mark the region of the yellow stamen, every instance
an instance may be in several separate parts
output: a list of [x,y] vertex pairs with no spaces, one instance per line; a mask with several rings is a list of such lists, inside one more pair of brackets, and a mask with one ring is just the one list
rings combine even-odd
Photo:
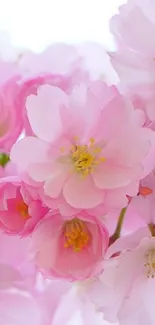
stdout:
[[16,206],[16,209],[24,219],[29,219],[30,217],[28,213],[28,207],[25,202],[21,200],[21,201],[18,202]]
[[105,161],[105,158],[103,157],[97,157],[97,156],[101,151],[102,149],[99,147],[94,146],[95,140],[94,138],[90,138],[89,143],[89,145],[76,145],[71,147],[72,156],[72,160],[74,164],[74,166],[77,172],[80,172],[84,177],[93,172],[94,171],[94,167],[101,163]]
[[[90,138],[88,144],[89,145],[78,144],[77,142],[72,145],[71,146],[70,151],[70,155],[68,156],[62,155],[64,156],[59,157],[59,161],[62,162],[66,162],[70,163],[72,162],[74,166],[71,170],[72,173],[75,169],[77,171],[76,172],[80,173],[83,178],[84,176],[84,178],[91,173],[93,173],[97,165],[101,163],[105,162],[106,159],[104,157],[100,157],[100,154],[102,150],[102,148],[97,146],[94,138]],[[60,147],[59,149],[61,153],[65,153],[65,147]],[[75,138],[73,139],[78,141],[78,137],[73,137]]]
[[90,239],[90,234],[86,226],[85,222],[77,218],[75,218],[70,221],[66,221],[64,225],[64,231],[63,233],[65,238],[65,242],[64,247],[67,248],[71,248],[75,251],[73,252],[79,252],[85,248],[88,244]]
[[65,148],[63,147],[61,147],[60,150],[61,153],[64,153],[65,152]]
[[146,255],[146,263],[144,265],[146,268],[146,272],[147,278],[154,278],[155,276],[155,249],[150,249]]

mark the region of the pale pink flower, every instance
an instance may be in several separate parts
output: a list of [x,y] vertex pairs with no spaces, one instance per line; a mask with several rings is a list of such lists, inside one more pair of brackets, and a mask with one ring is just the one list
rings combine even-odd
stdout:
[[[88,324],[93,325],[95,324],[100,325],[110,325],[110,324],[103,320],[103,314],[97,310],[96,311],[96,306],[92,302],[87,294],[86,289],[88,285],[88,281],[83,281],[79,282],[79,281],[73,284],[72,287],[66,294],[60,302],[59,307],[56,311],[53,320],[52,325],[61,325],[62,323],[65,325],[70,325],[74,324],[79,325],[84,325]],[[117,325],[119,324],[115,324],[113,325]]]
[[91,216],[84,212],[78,214],[68,218],[64,218],[56,211],[54,212],[50,212],[38,225],[35,229],[32,235],[32,251],[37,266],[49,276],[53,276],[67,279],[68,280],[81,280],[92,276],[100,272],[101,272],[101,262],[107,249],[109,237],[108,232],[101,220]]
[[98,82],[93,84],[90,88],[83,85],[75,87],[71,95],[68,95],[59,88],[47,85],[39,87],[38,94],[28,97],[27,102],[27,110],[30,123],[33,131],[37,137],[26,137],[17,142],[12,148],[11,157],[12,161],[17,164],[19,173],[27,173],[32,180],[38,182],[44,186],[44,193],[51,198],[56,199],[63,195],[66,202],[73,207],[79,209],[91,209],[105,202],[108,207],[117,205],[117,209],[127,205],[128,201],[126,195],[132,196],[137,194],[139,180],[150,172],[154,167],[154,160],[152,159],[154,151],[154,131],[143,127],[144,121],[144,115],[142,111],[138,110],[135,111],[131,104],[124,99],[119,93],[115,87],[109,87],[102,83]]
[[[110,62],[110,60],[103,46],[96,43],[91,43],[87,42],[77,46],[61,44],[55,44],[46,49],[41,53],[25,53],[20,60],[19,65],[22,76],[19,100],[21,104],[21,107],[25,107],[26,97],[32,94],[36,94],[39,86],[44,84],[48,84],[59,87],[66,92],[70,93],[73,87],[77,84],[77,85],[82,82],[89,84],[91,80],[96,80],[101,79],[112,84],[119,82],[117,76]],[[26,109],[24,109],[24,126],[27,134],[31,135],[33,133],[28,119]]]
[[93,42],[84,42],[86,43],[79,44],[76,48],[79,54],[82,59],[82,63],[83,69],[84,69],[89,72],[90,78],[90,80],[102,80],[110,85],[118,84],[119,79],[116,72],[112,66],[110,59],[103,45]]
[[82,58],[80,58],[79,54],[75,46],[62,43],[55,43],[50,46],[43,51],[44,52],[38,53],[28,52],[23,55],[19,63],[20,70],[24,73],[22,74],[28,77],[31,76],[43,75],[46,73],[57,76],[64,76],[68,75],[77,68],[79,68],[79,64],[81,64]]
[[[153,325],[155,321],[154,309],[155,289],[155,238],[151,236],[148,228],[141,228],[136,232],[118,239],[114,244],[109,247],[105,259],[108,259],[104,264],[104,271],[99,278],[95,280],[90,287],[89,294],[90,299],[96,304],[96,308],[103,312],[105,319],[110,322],[114,322],[118,320],[120,325],[137,325],[146,324]],[[120,252],[120,255],[116,257],[111,257],[116,253]]]
[[6,325],[28,325],[26,324],[33,325],[44,325],[41,318],[41,312],[39,306],[32,295],[29,293],[30,292],[17,290],[12,292],[6,291],[0,291],[0,320],[1,324]]
[[79,82],[89,82],[89,73],[84,66],[82,58],[75,47],[71,45],[59,44],[54,44],[45,50],[41,53],[33,53],[29,52],[25,53],[19,63],[20,73],[21,71],[22,79],[20,84],[20,88],[19,101],[21,106],[24,110],[24,126],[27,134],[33,134],[27,115],[25,105],[27,97],[32,94],[36,94],[39,86],[44,84],[48,84],[59,87],[66,92],[70,92],[75,84],[79,84]]
[[[30,257],[29,251],[30,239],[29,237],[22,238],[18,236],[13,236],[9,235],[9,236],[1,232],[0,235],[0,263],[1,267],[0,278],[0,283],[1,281],[0,287],[10,286],[19,287],[23,287],[23,286],[20,282],[24,280],[24,287],[25,285],[30,288],[35,285],[34,284],[36,280],[36,270],[35,266]],[[7,272],[7,267],[8,269],[9,274],[7,276],[6,270]],[[10,273],[9,268],[13,273],[9,276]],[[11,281],[15,281],[13,285],[11,285]],[[3,266],[4,271],[2,274],[2,267]],[[13,276],[16,275],[17,273],[17,276]]]
[[19,234],[23,236],[30,234],[33,230],[36,225],[45,215],[48,211],[48,208],[45,207],[39,197],[39,195],[37,199],[37,192],[33,190],[33,188],[26,186],[20,182],[14,182],[14,178],[8,176],[8,177],[1,178],[0,185],[0,229],[9,234]]
[[50,281],[43,278],[42,275],[36,272],[37,271],[30,255],[29,246],[31,238],[21,238],[18,236],[12,236],[0,233],[0,323],[7,325],[19,325],[23,324],[26,325],[27,323],[35,325],[51,325],[55,314],[61,305],[63,306],[63,299],[71,287],[70,283],[58,280],[54,281],[55,280]]
[[13,325],[29,324],[38,325],[51,325],[55,314],[61,305],[63,309],[63,298],[71,288],[71,284],[65,281],[55,280],[50,281],[43,278],[41,274],[38,274],[29,252],[29,245],[32,238],[21,238],[18,236],[9,236],[0,233],[0,324]]
[[40,274],[38,274],[38,278],[39,280],[36,286],[36,294],[35,296],[38,304],[39,304],[43,317],[44,321],[42,325],[58,325],[56,321],[63,317],[63,324],[65,325],[65,318],[64,311],[68,303],[68,307],[71,303],[72,304],[72,308],[68,308],[70,309],[69,311],[70,317],[74,311],[73,301],[68,301],[67,297],[69,292],[72,290],[72,283],[59,279],[51,279],[53,280],[46,279]]
[[[0,322],[5,325],[14,325],[27,324],[27,323],[35,325],[45,325],[42,323],[43,319],[42,320],[43,315],[42,310],[37,302],[36,297],[32,295],[35,285],[31,283],[31,286],[27,284],[26,278],[24,278],[22,273],[20,273],[17,267],[5,264],[0,264]],[[11,250],[11,254],[13,254],[12,249]]]
[[22,109],[23,107],[24,130],[25,129],[27,135],[32,135],[33,133],[32,129],[29,122],[25,105],[28,96],[33,94],[37,94],[37,91],[40,86],[43,85],[47,84],[57,86],[64,90],[65,91],[69,91],[73,85],[73,76],[67,76],[50,74],[46,73],[48,74],[40,75],[42,74],[35,76],[37,77],[31,77],[28,79],[23,81],[20,86],[20,91],[18,99]]
[[116,52],[110,54],[112,63],[120,78],[121,88],[129,93],[135,103],[135,107],[137,107],[137,100],[145,110],[150,121],[155,121],[155,98],[154,94],[155,88],[155,47],[154,43],[155,23],[155,19],[153,19],[153,13],[155,9],[153,1],[141,0],[130,0],[124,5],[120,7],[119,14],[114,16],[111,20],[111,31],[114,35],[118,46]]

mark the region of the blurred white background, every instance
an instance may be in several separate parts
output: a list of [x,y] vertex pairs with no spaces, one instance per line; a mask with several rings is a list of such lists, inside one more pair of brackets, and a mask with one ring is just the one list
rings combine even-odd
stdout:
[[99,42],[104,44],[108,47],[112,47],[113,42],[108,29],[108,23],[111,16],[117,12],[117,7],[126,1],[124,0],[45,0],[0,0],[0,29],[8,30],[11,35],[11,38],[14,44],[21,47],[27,47],[36,51],[40,51],[50,43],[59,41],[70,42],[93,41]]

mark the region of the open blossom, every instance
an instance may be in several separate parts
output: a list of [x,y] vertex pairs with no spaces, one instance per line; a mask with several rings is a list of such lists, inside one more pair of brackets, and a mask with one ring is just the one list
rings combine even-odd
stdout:
[[154,43],[155,23],[155,19],[153,19],[153,14],[155,9],[154,5],[154,1],[140,0],[130,0],[124,5],[120,7],[119,14],[112,17],[110,25],[111,31],[114,35],[118,46],[116,52],[110,54],[112,63],[120,78],[121,87],[130,94],[137,108],[137,104],[143,107],[150,121],[155,121],[155,95],[154,97],[155,89],[155,47]]
[[67,219],[63,217],[56,211],[54,212],[50,212],[45,219],[41,221],[35,229],[32,235],[32,250],[36,264],[45,274],[70,280],[81,280],[95,275],[102,271],[101,262],[107,249],[109,237],[107,230],[100,219],[91,216],[84,212],[82,212]]
[[75,208],[86,209],[90,209],[105,203],[110,207],[112,201],[116,202],[117,196],[117,208],[125,206],[128,202],[126,195],[132,196],[137,194],[139,180],[147,174],[154,168],[154,162],[151,155],[151,165],[149,156],[152,145],[152,136],[154,140],[154,132],[149,129],[143,127],[144,119],[143,112],[139,110],[135,111],[133,107],[121,96],[115,87],[109,87],[102,83],[93,83],[91,89],[83,85],[75,87],[71,95],[68,95],[59,88],[46,85],[39,88],[37,95],[30,96],[27,100],[27,110],[30,123],[33,131],[36,137],[26,137],[14,145],[12,149],[11,156],[12,161],[17,164],[19,173],[27,173],[32,180],[38,182],[44,186],[44,193],[51,198],[56,199],[62,195],[68,204]]
[[[102,311],[106,320],[113,323],[118,320],[120,325],[144,325],[146,324],[153,325],[155,321],[154,311],[155,287],[155,238],[151,236],[148,228],[142,228],[137,231],[127,236],[124,236],[116,241],[113,245],[110,246],[105,257],[106,261],[104,265],[104,271],[98,279],[94,280],[90,286],[89,291],[89,298],[95,303],[98,310]],[[117,257],[113,257],[117,252],[121,252]]]
[[[117,267],[115,270],[113,286],[114,289],[113,294],[114,295],[108,307],[106,305],[107,317],[111,318],[114,312],[117,316],[121,324],[137,325],[144,324],[152,325],[155,321],[154,310],[154,304],[153,302],[155,298],[154,289],[155,281],[154,283],[155,271],[155,238],[150,235],[149,233],[144,235],[143,230],[141,230],[142,235],[141,239],[139,238],[140,230],[139,231],[129,236],[126,243],[126,238],[118,240],[109,250],[109,254],[113,254],[119,250],[123,251],[117,262]],[[115,309],[111,306],[116,302]]]
[[15,182],[13,177],[9,176],[10,177],[5,177],[1,178],[0,187],[0,229],[9,234],[19,234],[23,236],[31,233],[36,225],[45,215],[48,211],[48,208],[44,207],[41,200],[37,197],[37,193],[34,193],[33,188],[26,186],[20,182]]

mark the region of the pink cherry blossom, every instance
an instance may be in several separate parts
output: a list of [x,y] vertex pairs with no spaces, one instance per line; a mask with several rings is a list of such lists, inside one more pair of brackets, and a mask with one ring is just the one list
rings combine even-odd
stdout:
[[[37,93],[37,90],[40,85],[47,84],[57,86],[69,94],[74,86],[82,82],[89,84],[91,80],[97,80],[101,77],[104,81],[108,81],[110,84],[117,83],[118,78],[111,64],[107,54],[102,45],[94,43],[85,43],[77,46],[74,46],[62,44],[54,44],[41,53],[25,53],[19,63],[20,72],[23,78],[20,84],[20,91],[19,100],[21,107],[25,106],[27,96]],[[28,119],[26,109],[24,109],[24,126],[27,134],[30,135],[33,133]]]
[[[82,64],[82,59],[79,55],[78,51],[74,46],[62,44],[54,44],[41,53],[25,53],[20,61],[19,66],[21,73],[22,77],[23,77],[20,85],[20,89],[19,100],[21,107],[25,107],[26,100],[27,96],[32,94],[36,94],[39,86],[45,84],[50,84],[54,86],[58,86],[66,92],[70,92],[73,86],[81,82],[89,82],[89,73],[86,69]],[[24,126],[27,134],[31,135],[33,133],[28,119],[26,109],[24,109]]]
[[127,205],[128,201],[126,195],[132,196],[137,194],[139,180],[150,172],[154,167],[154,161],[152,157],[154,153],[154,131],[143,127],[144,121],[144,116],[142,111],[138,110],[135,111],[131,104],[122,97],[114,86],[109,87],[102,83],[97,82],[92,84],[90,88],[83,85],[75,87],[71,95],[68,95],[59,88],[47,85],[39,87],[38,94],[28,97],[27,102],[27,110],[30,123],[33,131],[37,137],[26,137],[17,142],[12,148],[11,157],[12,161],[17,164],[19,173],[27,173],[32,180],[44,185],[44,193],[54,199],[58,198],[62,195],[68,204],[77,209],[90,209],[102,204],[106,201],[109,208],[116,203],[119,208]]
[[[94,325],[92,324],[103,325],[110,325],[110,324],[103,320],[103,314],[97,310],[96,311],[96,306],[90,299],[87,293],[87,286],[89,286],[89,280],[85,281],[79,282],[73,284],[72,287],[66,294],[62,301],[60,301],[59,307],[56,311],[54,316],[52,325],[61,325],[62,323],[66,325],[71,324],[85,325],[87,324]],[[91,278],[90,281],[94,281]],[[119,325],[115,323],[114,325]]]
[[93,42],[84,42],[86,43],[79,44],[76,48],[82,60],[83,69],[89,72],[90,78],[90,80],[98,80],[100,79],[110,85],[118,84],[119,79],[116,72],[113,68],[111,64],[110,59],[106,51],[103,46],[103,45]]
[[33,188],[27,186],[27,187],[23,184],[19,182],[15,183],[11,176],[9,177],[5,177],[1,179],[0,186],[0,228],[4,231],[9,234],[19,234],[23,236],[31,233],[36,225],[45,215],[48,211],[48,208],[44,207],[41,200],[37,197],[37,193],[33,191]]
[[33,132],[29,122],[25,105],[27,97],[32,94],[36,94],[39,87],[40,86],[46,84],[57,86],[66,91],[68,91],[71,89],[74,77],[71,74],[70,76],[56,75],[47,73],[43,75],[40,74],[34,77],[30,77],[29,79],[23,81],[20,88],[19,101],[22,108],[23,106],[24,122],[24,126],[26,133],[26,134],[30,135],[34,133]]
[[[18,236],[14,236],[3,234],[5,233],[0,233],[0,269],[1,267],[0,276],[0,288],[11,287],[22,288],[26,286],[30,289],[35,285],[36,277],[36,269],[34,264],[30,256],[29,252],[30,238],[28,237],[22,238]],[[15,282],[12,285],[11,282]]]
[[22,130],[23,123],[22,116],[22,112],[21,108],[18,103],[17,98],[19,89],[17,84],[18,78],[19,77],[13,77],[9,79],[4,83],[0,84],[0,117],[1,115],[0,124],[0,151],[3,152],[9,152],[12,146],[18,138]]
[[60,278],[64,278],[68,280],[81,280],[92,276],[100,272],[101,272],[101,263],[108,246],[108,232],[103,223],[97,218],[88,215],[87,213],[83,212],[68,218],[69,219],[63,217],[56,211],[54,212],[50,212],[38,225],[35,229],[32,235],[32,251],[37,266],[49,276],[54,276]]
[[120,7],[119,14],[114,16],[111,20],[111,31],[114,35],[118,46],[116,52],[110,54],[112,63],[120,78],[121,88],[131,96],[134,102],[136,101],[135,105],[137,108],[137,101],[141,107],[143,107],[150,121],[155,121],[155,111],[154,107],[155,99],[154,93],[155,85],[155,76],[154,72],[155,68],[155,63],[154,59],[155,55],[155,48],[153,38],[155,30],[155,20],[153,19],[154,5],[153,1],[141,0],[130,0],[124,5]]
[[[22,325],[21,324],[51,325],[55,314],[60,307],[63,308],[63,298],[71,288],[71,284],[60,280],[50,281],[43,278],[37,271],[30,255],[29,248],[31,238],[21,238],[18,236],[12,236],[0,233],[0,307],[0,323],[8,325]],[[56,293],[53,295],[53,291]]]
[[[148,228],[141,228],[136,232],[118,239],[114,244],[109,247],[105,259],[108,259],[104,264],[104,271],[99,278],[95,280],[89,288],[89,298],[95,303],[98,310],[102,311],[106,320],[112,323],[119,320],[119,324],[126,325],[135,325],[146,324],[153,325],[155,320],[154,311],[154,285],[155,269],[154,265],[155,253],[155,239],[151,235]],[[116,257],[112,257],[117,251],[122,253]]]

